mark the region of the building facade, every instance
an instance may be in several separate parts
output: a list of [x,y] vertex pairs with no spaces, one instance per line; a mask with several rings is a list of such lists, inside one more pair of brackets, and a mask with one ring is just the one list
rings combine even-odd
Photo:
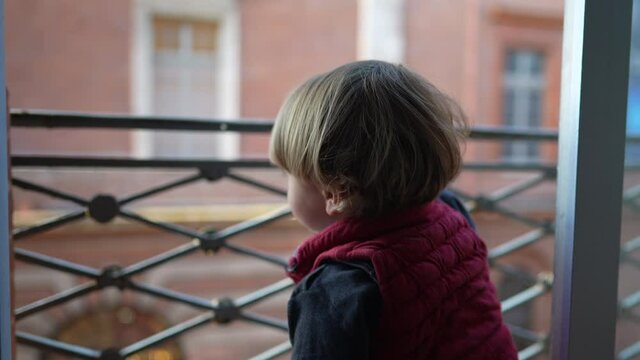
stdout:
[[[7,0],[6,7],[7,80],[12,108],[202,118],[241,119],[273,119],[288,91],[307,78],[347,62],[371,58],[403,63],[421,74],[462,104],[473,126],[509,126],[519,128],[556,128],[558,119],[562,36],[562,0],[491,0],[197,0]],[[13,154],[79,155],[129,157],[209,158],[265,157],[269,137],[263,134],[210,134],[107,130],[52,130],[12,128],[11,139]],[[167,303],[108,291],[20,322],[18,328],[72,342],[86,341],[86,328],[106,328],[87,344],[98,348],[108,343],[121,345],[188,317],[193,311]],[[27,248],[100,267],[116,262],[127,264],[178,245],[180,239],[122,222],[108,228],[88,221],[21,242]],[[220,228],[249,217],[261,206],[279,204],[284,200],[225,182],[213,187],[202,184],[141,205],[142,210],[157,217],[195,227],[210,225]],[[221,294],[236,296],[281,278],[280,269],[238,262],[235,256],[221,253],[215,260],[202,254],[153,272],[145,281],[210,298]],[[284,333],[232,324],[226,328],[205,327],[146,356],[150,359],[234,359],[248,357],[287,339]],[[91,196],[103,192],[126,192],[173,176],[151,173],[17,171],[17,175]],[[467,160],[555,161],[555,145],[520,142],[502,143],[468,142],[465,154]],[[77,284],[79,280],[18,263],[15,273],[19,306]],[[241,237],[239,241],[286,257],[309,232],[290,221]],[[16,221],[27,225],[52,212],[66,209],[66,204],[15,190]],[[552,269],[552,242],[545,241],[510,257],[508,261],[534,274]],[[479,230],[491,247],[521,230],[492,215],[478,214]],[[517,314],[524,325],[537,330],[548,329],[549,295]],[[463,174],[457,184],[472,192],[488,191],[514,178],[508,174],[502,177]],[[531,213],[540,218],[553,217],[554,188],[544,188],[530,195]],[[286,295],[262,306],[265,313],[283,317]],[[20,345],[19,359],[54,358]],[[257,173],[279,185],[285,182],[281,175]],[[514,292],[505,279],[504,292]]]

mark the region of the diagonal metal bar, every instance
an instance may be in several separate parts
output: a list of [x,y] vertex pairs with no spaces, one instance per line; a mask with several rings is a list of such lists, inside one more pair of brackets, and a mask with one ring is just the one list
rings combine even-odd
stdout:
[[541,283],[536,284],[525,290],[501,302],[502,308],[502,312],[505,313],[548,292],[549,288],[549,285],[541,282]]
[[59,190],[55,190],[41,185],[35,184],[25,180],[14,178],[12,180],[12,184],[25,190],[28,190],[48,195],[52,197],[69,201],[77,204],[83,206],[88,206],[89,201],[77,196],[63,192]]
[[194,240],[189,243],[182,245],[158,255],[143,260],[137,263],[130,265],[123,269],[120,276],[125,277],[129,277],[177,258],[193,252],[199,249],[200,245],[200,240]]
[[516,279],[529,286],[536,283],[539,279],[534,275],[522,269],[512,265],[508,264],[500,263],[496,261],[491,261],[491,269],[502,273]]
[[98,285],[93,282],[86,282],[48,297],[39,300],[16,309],[15,314],[16,319],[21,319],[32,314],[71,300],[78,297],[89,293],[98,289]]
[[286,290],[294,286],[293,280],[286,278],[268,286],[264,287],[249,294],[243,296],[235,300],[234,303],[240,308],[246,307],[251,305],[261,300],[278,293]]
[[73,274],[93,278],[98,278],[102,272],[97,269],[58,258],[23,249],[17,248],[15,250],[15,258],[22,261],[65,272]]
[[448,189],[455,195],[463,199],[466,203],[465,205],[470,212],[481,210],[492,211],[503,215],[504,216],[523,223],[532,227],[541,228],[545,228],[549,226],[549,224],[519,214],[500,205],[499,202],[482,194],[475,196],[465,193],[457,189]]
[[535,229],[498,246],[495,247],[489,251],[489,260],[492,261],[509,254],[515,251],[534,243],[539,240],[546,236],[549,233],[543,229]]
[[531,330],[522,327],[506,323],[507,326],[512,335],[525,340],[532,342],[536,342],[543,341],[546,337],[546,335],[540,334]]
[[632,201],[640,197],[640,185],[636,185],[634,186],[624,190],[623,194],[623,198],[628,201]]
[[548,179],[547,173],[543,172],[531,178],[515,184],[510,186],[505,187],[491,194],[489,197],[492,201],[497,202],[502,201],[509,198],[521,193],[534,187],[540,184]]
[[622,245],[622,251],[624,254],[628,254],[637,250],[640,249],[640,236],[630,240]]
[[640,340],[632,345],[624,349],[618,353],[617,360],[629,360],[634,358],[640,355]]
[[203,240],[207,240],[208,238],[205,234],[180,226],[173,224],[163,223],[154,221],[146,218],[133,212],[123,209],[119,209],[119,215],[125,218],[145,224],[169,232],[192,238]]
[[159,297],[195,307],[201,309],[214,311],[219,308],[213,304],[211,300],[190,295],[164,288],[142,283],[130,281],[127,288],[154,296]]
[[203,178],[202,174],[195,174],[182,179],[180,179],[139,193],[128,196],[118,201],[118,205],[122,206],[127,204],[168,190],[194,182]]
[[55,340],[49,338],[43,337],[20,331],[16,331],[16,340],[21,344],[33,346],[37,348],[49,350],[59,353],[76,357],[79,357],[83,359],[100,359],[101,355],[101,352],[92,349]]
[[286,217],[291,215],[291,211],[288,207],[284,207],[258,217],[244,221],[221,230],[212,234],[210,239],[203,241],[220,241],[239,234],[259,227]]
[[266,316],[248,312],[241,312],[238,317],[241,319],[251,322],[256,323],[267,326],[286,331],[288,331],[288,326],[287,321]]
[[190,330],[208,323],[214,319],[214,314],[211,312],[203,314],[181,323],[173,326],[160,332],[139,341],[126,347],[121,349],[119,353],[124,358],[149,348],[162,342],[169,340],[182,334]]
[[18,240],[31,235],[35,234],[58,227],[62,225],[84,218],[86,215],[86,210],[79,210],[66,214],[50,219],[44,221],[38,224],[32,226],[24,227],[17,229],[13,232],[13,239]]
[[620,305],[621,310],[626,311],[631,309],[635,307],[640,304],[640,291],[639,291],[627,296],[620,301]]
[[239,234],[278,220],[291,215],[291,211],[286,207],[266,214],[237,224],[211,234],[209,238],[203,241],[203,248],[215,249],[222,246],[233,252],[261,259],[265,261],[270,262],[283,267],[287,266],[288,262],[280,257],[263,253],[258,251],[241,246],[227,243],[225,240],[231,237]]
[[266,184],[250,178],[235,174],[230,173],[226,175],[229,178],[252,186],[258,188],[280,195],[286,196],[288,191]]
[[547,351],[548,347],[548,341],[544,340],[546,341],[541,341],[533,344],[522,350],[518,354],[518,360],[527,360],[532,359],[541,354]]
[[290,351],[291,351],[292,347],[291,342],[287,341],[272,348],[264,352],[249,359],[250,360],[271,360],[276,358]]
[[286,268],[288,265],[288,261],[277,256],[263,253],[255,250],[240,246],[226,243],[224,247],[234,252],[256,258],[281,266]]

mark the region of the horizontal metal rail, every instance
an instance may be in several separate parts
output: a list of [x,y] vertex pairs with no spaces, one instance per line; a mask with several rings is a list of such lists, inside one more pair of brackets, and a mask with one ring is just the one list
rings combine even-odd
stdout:
[[[11,112],[12,127],[56,128],[92,128],[115,129],[139,129],[185,131],[208,131],[253,132],[263,133],[270,132],[273,125],[273,119],[253,119],[247,118],[230,120],[226,119],[193,118],[185,117],[143,116],[136,115],[68,112],[62,111],[14,109]],[[473,126],[469,134],[470,138],[482,140],[516,140],[539,141],[557,141],[558,135],[557,129],[546,128]],[[640,142],[640,136],[635,135],[627,137],[629,142]]]
[[274,166],[266,159],[216,160],[170,159],[172,158],[160,159],[109,158],[97,157],[79,157],[57,156],[30,156],[16,155],[11,158],[13,167],[54,167],[77,168],[136,168],[159,169],[199,169],[205,171],[218,171],[231,168],[241,168],[248,169],[271,168]]
[[11,110],[12,127],[61,128],[84,128],[129,129],[167,130],[182,131],[218,131],[241,132],[269,132],[273,125],[272,121],[262,119],[222,120],[212,120],[204,118],[183,118],[155,116],[138,116],[119,114],[89,114],[70,112],[27,110]]

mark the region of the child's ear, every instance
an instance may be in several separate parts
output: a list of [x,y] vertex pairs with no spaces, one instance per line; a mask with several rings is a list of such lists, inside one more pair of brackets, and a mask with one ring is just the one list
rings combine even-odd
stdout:
[[334,216],[339,215],[343,213],[345,209],[344,203],[345,201],[344,196],[344,192],[340,192],[332,190],[323,190],[322,194],[325,200],[325,209],[326,213],[330,216]]

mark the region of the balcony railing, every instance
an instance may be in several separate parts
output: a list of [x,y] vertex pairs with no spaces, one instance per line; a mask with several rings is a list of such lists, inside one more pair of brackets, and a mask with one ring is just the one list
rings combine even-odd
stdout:
[[[22,331],[16,333],[17,342],[49,352],[58,353],[85,359],[124,359],[171,339],[186,336],[194,329],[208,323],[227,324],[241,321],[287,332],[287,320],[270,317],[251,310],[253,306],[293,287],[287,278],[236,298],[221,294],[213,300],[139,281],[139,275],[199,251],[210,253],[223,249],[285,268],[286,258],[235,243],[236,236],[290,216],[290,211],[285,208],[220,229],[195,230],[176,224],[156,221],[131,209],[128,205],[173,189],[202,181],[214,183],[224,179],[242,183],[281,196],[286,196],[286,190],[261,180],[242,175],[240,170],[272,167],[267,159],[208,160],[194,159],[148,159],[52,155],[12,155],[13,186],[75,204],[79,208],[35,224],[14,229],[15,257],[19,261],[89,279],[79,285],[20,307],[14,311],[18,324],[31,315],[108,288],[130,291],[184,304],[198,310],[200,314],[127,346],[104,349],[89,348]],[[553,185],[556,175],[556,163],[542,161],[512,162],[499,159],[494,161],[475,161],[464,164],[464,173],[522,173],[518,180],[491,192],[465,189],[462,182],[451,188],[466,204],[473,213],[494,214],[518,224],[519,235],[500,242],[490,250],[489,260],[493,271],[500,276],[516,279],[521,290],[501,300],[504,314],[536,302],[550,293],[553,281],[552,268],[539,269],[534,272],[523,270],[506,259],[554,235],[553,204],[540,215],[518,206],[516,210],[507,204],[514,198],[541,187]],[[99,223],[115,226],[114,219],[121,218],[183,237],[185,243],[172,249],[126,266],[114,264],[101,268],[93,267],[25,249],[19,245],[23,239],[85,218],[90,218]],[[243,133],[269,133],[271,122],[255,120],[231,121],[204,121],[197,119],[182,119],[45,112],[13,111],[11,127],[32,128],[61,128],[138,129],[182,131],[186,130]],[[44,168],[52,172],[67,168],[100,169],[179,169],[193,171],[190,175],[126,196],[98,192],[94,197],[85,197],[21,178],[15,174],[26,168]],[[523,130],[475,127],[471,133],[472,141],[484,142],[519,141],[557,142],[557,133],[553,130]],[[548,327],[533,329],[509,323],[513,336],[518,340],[520,359],[531,359],[547,352],[549,344]],[[620,300],[620,317],[637,322],[640,318],[634,311],[640,300],[640,290]],[[633,258],[633,253],[640,248],[640,236],[623,244],[622,251],[624,262],[639,267],[640,261]],[[633,211],[640,211],[640,186],[631,186],[625,193],[625,204]],[[290,344],[285,342],[257,355],[253,359],[273,359],[290,351]],[[619,352],[619,359],[631,359],[640,354],[640,341]],[[550,241],[545,246],[552,249],[554,244]]]

